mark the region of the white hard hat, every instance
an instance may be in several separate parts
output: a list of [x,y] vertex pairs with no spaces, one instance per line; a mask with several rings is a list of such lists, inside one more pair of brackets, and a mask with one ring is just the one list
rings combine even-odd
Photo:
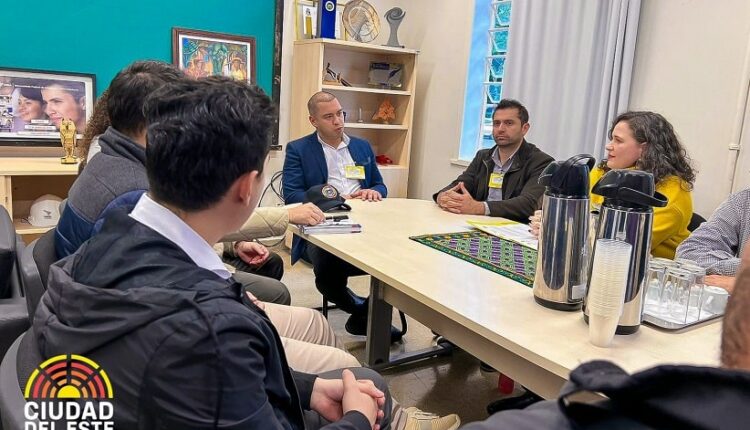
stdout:
[[62,199],[54,195],[46,194],[36,199],[32,204],[30,210],[30,214],[28,218],[29,223],[37,227],[48,227],[56,225],[60,217],[60,213],[59,209]]

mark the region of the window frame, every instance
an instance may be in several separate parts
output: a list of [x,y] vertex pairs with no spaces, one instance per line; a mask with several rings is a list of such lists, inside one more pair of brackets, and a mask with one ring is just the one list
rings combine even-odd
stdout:
[[[464,164],[473,159],[477,151],[494,145],[492,138],[492,121],[491,112],[502,97],[502,89],[505,84],[504,73],[508,55],[508,42],[511,32],[512,0],[476,0],[466,86],[461,135],[457,164]],[[501,6],[505,8],[502,20],[498,17],[498,10]],[[489,94],[490,87],[499,88],[496,94]],[[500,70],[500,73],[493,73],[493,67]],[[496,34],[505,36],[497,39]]]

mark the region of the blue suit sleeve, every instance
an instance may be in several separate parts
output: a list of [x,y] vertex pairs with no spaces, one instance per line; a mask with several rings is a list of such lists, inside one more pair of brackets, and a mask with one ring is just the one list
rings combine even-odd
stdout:
[[283,191],[285,204],[300,203],[304,201],[306,189],[301,157],[295,145],[289,144],[286,149],[286,154],[283,169]]
[[371,166],[371,179],[368,188],[372,189],[379,192],[383,198],[387,197],[387,188],[384,182],[375,160],[375,156],[372,150],[368,144],[367,149],[369,153],[369,157]]

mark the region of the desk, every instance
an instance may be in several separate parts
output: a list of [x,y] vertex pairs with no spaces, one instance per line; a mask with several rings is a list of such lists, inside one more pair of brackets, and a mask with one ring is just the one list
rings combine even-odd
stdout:
[[588,329],[581,312],[564,312],[547,309],[533,302],[532,289],[514,281],[411,240],[409,236],[467,230],[466,220],[487,217],[455,215],[442,211],[431,201],[399,199],[387,199],[377,203],[349,201],[352,207],[351,218],[364,226],[361,234],[304,236],[307,240],[349,262],[372,276],[370,325],[368,329],[367,364],[372,365],[389,359],[388,343],[391,305],[398,308],[472,354],[545,398],[555,398],[570,372],[581,363],[595,359],[609,359],[631,373],[661,364],[718,365],[721,324],[715,323],[680,334],[662,332],[643,325],[637,333],[627,336],[616,336],[610,348],[597,348],[588,341]]

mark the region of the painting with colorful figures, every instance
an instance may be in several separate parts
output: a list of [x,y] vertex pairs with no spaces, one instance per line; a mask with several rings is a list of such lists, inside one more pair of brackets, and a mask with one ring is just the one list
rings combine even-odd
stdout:
[[475,231],[415,236],[409,238],[418,242],[514,280],[529,287],[533,286],[537,260],[537,250],[479,231]]
[[255,70],[256,66],[255,53],[255,41],[254,37],[241,36],[178,28],[173,28],[173,62],[190,77],[199,78],[209,76],[220,75],[255,84]]

